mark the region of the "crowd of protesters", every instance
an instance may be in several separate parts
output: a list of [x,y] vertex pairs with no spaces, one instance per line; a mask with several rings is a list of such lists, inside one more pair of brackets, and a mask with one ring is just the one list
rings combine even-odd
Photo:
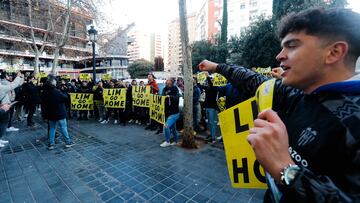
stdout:
[[[34,127],[35,125],[33,118],[36,114],[41,112],[42,118],[49,124],[49,149],[54,149],[54,136],[57,122],[60,127],[60,131],[64,136],[66,147],[70,147],[73,143],[67,131],[67,120],[72,119],[76,119],[79,121],[95,120],[103,125],[110,124],[119,124],[124,126],[131,123],[144,126],[146,130],[156,131],[156,134],[165,133],[165,140],[160,146],[165,147],[177,144],[179,138],[178,133],[183,127],[181,107],[179,109],[179,102],[184,90],[184,84],[182,78],[171,78],[166,80],[165,87],[160,88],[154,75],[149,73],[147,82],[134,80],[130,82],[124,82],[120,80],[113,79],[109,80],[101,80],[95,84],[91,81],[79,80],[74,79],[70,80],[50,75],[46,78],[37,78],[32,75],[26,76],[24,82],[14,88],[6,94],[10,102],[17,101],[12,105],[7,114],[5,132],[17,131],[20,129],[13,126],[13,122],[26,121],[28,127]],[[195,76],[193,79],[194,90],[193,95],[193,113],[194,135],[204,132],[208,135],[205,140],[212,143],[216,142],[218,124],[217,117],[217,113],[219,109],[216,102],[220,96],[226,96],[222,88],[213,86],[209,75],[206,84],[199,85]],[[165,125],[160,124],[156,121],[149,118],[149,108],[145,107],[133,106],[132,101],[132,87],[137,86],[146,86],[150,86],[150,93],[166,96],[165,103]],[[114,108],[104,107],[103,89],[123,88],[126,89],[126,103],[125,108]],[[72,110],[70,102],[70,93],[93,93],[94,110]],[[1,72],[1,84],[8,87],[16,76],[14,73]],[[174,135],[170,140],[170,134]]]

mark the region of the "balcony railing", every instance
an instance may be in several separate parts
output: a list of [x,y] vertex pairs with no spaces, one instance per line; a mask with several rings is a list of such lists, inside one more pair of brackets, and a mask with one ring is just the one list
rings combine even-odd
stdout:
[[[12,36],[4,34],[0,34],[0,39],[4,39],[4,40],[20,42],[31,44],[32,42],[32,41],[27,39],[23,39],[19,37]],[[92,51],[91,47],[88,47],[84,48],[73,46],[67,45],[63,47],[64,49],[80,51],[90,53],[92,53]],[[49,47],[55,47],[55,44],[53,43],[46,43],[46,46]],[[42,45],[43,43],[43,41],[41,40],[37,40],[35,41],[37,45]]]

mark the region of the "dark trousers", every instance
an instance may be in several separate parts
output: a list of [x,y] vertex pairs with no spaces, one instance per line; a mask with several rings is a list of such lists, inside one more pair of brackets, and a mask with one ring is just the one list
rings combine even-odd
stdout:
[[9,110],[9,115],[8,128],[12,126],[12,119],[14,112],[15,105],[14,107],[13,105]]
[[9,116],[9,112],[6,112],[0,115],[0,138],[4,136],[6,132],[6,130],[8,123]]
[[28,109],[28,114],[27,121],[27,125],[33,125],[34,123],[32,119],[33,119],[33,116],[36,110],[36,104],[29,104],[27,105]]

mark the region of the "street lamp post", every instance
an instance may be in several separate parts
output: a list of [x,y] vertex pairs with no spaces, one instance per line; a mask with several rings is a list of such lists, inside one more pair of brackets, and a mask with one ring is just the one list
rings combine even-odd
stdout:
[[92,43],[92,49],[93,55],[92,59],[93,67],[93,81],[95,85],[96,82],[96,75],[95,62],[96,64],[95,59],[95,43],[97,39],[97,30],[95,30],[94,26],[90,26],[92,27],[88,30],[89,38]]

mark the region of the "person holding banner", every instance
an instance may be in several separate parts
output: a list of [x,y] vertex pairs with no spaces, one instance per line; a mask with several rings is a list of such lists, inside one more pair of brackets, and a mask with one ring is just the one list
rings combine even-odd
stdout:
[[[153,94],[158,94],[159,90],[158,84],[157,83],[155,79],[155,76],[151,73],[149,73],[147,79],[148,77],[148,82],[147,86],[150,86],[150,93]],[[160,134],[162,131],[162,126],[160,125],[158,125],[158,123],[152,119],[150,119],[150,124],[145,128],[146,130],[150,129],[151,130],[156,130],[158,127],[158,132],[157,130],[156,134]],[[146,108],[146,113],[149,114],[148,108],[147,110]]]
[[96,88],[94,92],[94,103],[98,112],[99,118],[98,122],[102,122],[104,120],[105,114],[104,116],[105,109],[104,105],[103,92],[104,88],[103,86],[103,82],[101,81],[99,81]]
[[[165,112],[166,122],[164,126],[165,130],[165,141],[159,146],[163,147],[167,147],[172,145],[176,145],[178,141],[178,133],[176,129],[176,123],[180,116],[179,109],[179,91],[177,87],[173,85],[173,80],[169,79],[167,80],[166,81],[166,86],[163,90],[162,95],[166,96],[165,103]],[[174,138],[174,142],[170,144],[170,137],[172,131]]]
[[[81,86],[80,87],[77,91],[77,93],[91,93],[91,91],[88,86],[88,82],[84,80],[84,81],[81,82]],[[78,110],[79,114],[79,116],[77,120],[88,120],[88,110]]]
[[[360,202],[360,102],[360,75],[355,73],[355,64],[360,54],[360,14],[344,8],[325,9],[321,8],[316,8],[297,13],[291,14],[282,19],[278,27],[278,34],[281,40],[282,50],[276,57],[284,71],[279,79],[275,81],[272,98],[273,102],[272,109],[265,110],[258,115],[247,139],[252,147],[258,161],[264,168],[276,181],[282,195],[279,200],[283,202]],[[267,78],[242,67],[230,66],[204,60],[200,65],[200,69],[212,72],[217,72],[223,75],[235,86],[243,86],[249,92],[254,95],[256,90]],[[265,196],[264,201],[269,203],[273,196],[268,192]]]

